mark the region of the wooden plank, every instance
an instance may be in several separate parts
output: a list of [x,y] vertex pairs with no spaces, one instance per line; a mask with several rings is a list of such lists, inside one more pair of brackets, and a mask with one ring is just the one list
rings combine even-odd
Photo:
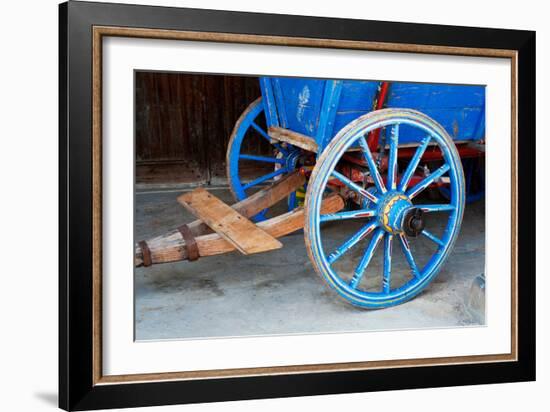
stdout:
[[258,191],[242,201],[235,204],[233,207],[237,212],[248,218],[255,215],[261,211],[275,204],[281,200],[287,197],[298,188],[304,185],[306,179],[299,171],[295,171],[283,177],[267,188]]
[[[248,218],[252,217],[261,211],[272,206],[286,197],[305,183],[305,178],[298,170],[283,177],[270,186],[257,192],[245,199],[230,206],[240,214]],[[212,232],[208,225],[199,220],[195,220],[187,225],[195,237]],[[159,236],[148,240],[148,242],[155,242],[172,235],[181,236],[179,231],[176,229]],[[138,252],[139,246],[135,251]]]
[[[147,240],[151,253],[151,257],[154,264],[174,262],[188,259],[185,243],[178,231],[172,231],[166,235]],[[293,211],[259,223],[257,226],[268,233],[273,237],[278,238],[294,232],[303,228],[304,224],[304,208],[298,208]],[[197,246],[201,257],[213,256],[234,251],[235,247],[229,242],[216,233],[196,237]],[[344,208],[344,202],[340,196],[333,194],[325,199],[322,204],[321,213],[335,213]],[[136,267],[142,266],[142,257],[140,248],[136,246],[134,262]]]
[[281,248],[282,244],[276,239],[258,227],[252,222],[237,212],[228,205],[203,188],[198,188],[193,191],[179,196],[177,201],[222,237],[231,243],[242,253],[247,255]]
[[[255,193],[249,197],[231,206],[238,212],[245,217],[251,217],[263,210],[272,206],[287,196],[305,183],[305,177],[297,171],[285,176],[270,186]],[[181,240],[181,235],[177,228],[162,235],[147,240],[147,244],[158,245],[163,245],[166,239],[177,239]],[[200,220],[196,220],[187,225],[195,237],[213,232],[209,226],[204,223]],[[136,266],[141,265],[141,249],[136,244],[135,249],[135,257]],[[186,259],[186,255],[181,257],[178,249],[174,253],[180,257],[174,260],[181,260]],[[169,252],[168,256],[173,256]]]
[[309,151],[317,153],[318,149],[317,144],[314,139],[305,135],[286,129],[278,127],[270,127],[268,130],[268,134],[273,140],[285,142]]

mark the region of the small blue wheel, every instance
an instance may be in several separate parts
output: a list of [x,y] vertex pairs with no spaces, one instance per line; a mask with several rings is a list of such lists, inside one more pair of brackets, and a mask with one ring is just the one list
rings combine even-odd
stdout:
[[[433,279],[450,253],[459,233],[465,202],[464,179],[461,161],[453,141],[441,125],[418,111],[406,109],[383,109],[366,114],[352,122],[338,133],[320,156],[309,180],[305,205],[306,217],[304,235],[309,256],[315,269],[332,289],[351,304],[365,308],[383,308],[403,303],[420,293]],[[350,193],[362,205],[360,209],[328,214],[320,214],[324,192],[336,186],[341,193]],[[367,166],[368,175],[364,184],[356,183],[339,171],[343,154],[357,147]],[[381,173],[380,164],[369,149],[365,138],[371,131],[385,127],[389,142],[387,152],[387,172]],[[420,141],[414,155],[406,165],[398,161],[399,128],[404,134],[419,128],[424,136]],[[428,175],[421,178],[415,172],[428,145],[438,145],[443,154],[443,164]],[[442,204],[425,203],[427,198],[421,193],[427,188],[439,182],[444,175],[449,177],[450,200]],[[396,241],[401,247],[401,253],[395,254],[392,246]],[[342,231],[347,228],[351,235],[342,237]],[[378,252],[380,263],[374,258]]]
[[[262,99],[258,98],[243,112],[235,125],[229,141],[226,156],[226,172],[230,189],[237,201],[241,201],[261,189],[266,185],[293,171],[296,167],[300,152],[297,148],[287,144],[272,143],[266,129],[264,109]],[[250,150],[258,151],[262,146],[271,145],[271,155],[267,156],[264,154],[250,153]],[[288,211],[296,207],[296,195],[294,191],[287,199]],[[254,221],[258,222],[266,219],[268,210],[264,210],[253,217]],[[248,171],[252,170],[252,175]]]

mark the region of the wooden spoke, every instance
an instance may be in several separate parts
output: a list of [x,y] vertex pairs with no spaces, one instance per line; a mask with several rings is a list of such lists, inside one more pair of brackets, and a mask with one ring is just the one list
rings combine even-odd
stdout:
[[270,163],[282,164],[286,163],[284,159],[279,159],[270,157],[255,155],[243,154],[239,154],[239,159],[247,160]]
[[250,182],[243,186],[244,190],[262,183],[279,175],[283,174],[287,172],[287,169],[283,167],[273,172],[260,177]]
[[374,181],[375,185],[377,189],[380,193],[385,193],[386,189],[381,176],[377,167],[375,163],[371,152],[364,136],[362,136],[358,141],[362,152],[364,157],[367,162],[372,177]]
[[455,206],[448,204],[420,204],[416,206],[416,207],[420,209],[424,212],[438,212],[451,211],[455,210]]
[[348,187],[363,196],[375,203],[378,203],[378,198],[372,193],[361,187],[342,174],[336,171],[333,171],[332,174],[333,177],[339,180]]
[[414,277],[419,277],[420,275],[419,271],[414,258],[410,249],[410,246],[407,240],[405,235],[401,233],[400,235],[399,233],[399,238],[402,249],[402,250],[409,265],[411,269],[412,273]]
[[265,131],[258,125],[254,122],[251,122],[251,126],[265,139],[270,143],[271,143],[271,139],[267,132]]
[[437,179],[441,177],[445,173],[449,170],[449,165],[445,164],[425,178],[415,186],[407,191],[406,195],[411,199],[415,197],[425,189]]
[[384,242],[384,265],[383,274],[382,289],[383,293],[388,294],[390,291],[391,274],[392,254],[392,243],[393,235],[389,234],[390,233],[385,233]]
[[406,170],[401,179],[399,186],[399,191],[404,191],[408,188],[408,184],[418,165],[431,139],[431,136],[427,136],[422,140],[421,144],[417,149],[415,153],[409,163]]
[[442,240],[437,237],[430,232],[424,229],[421,233],[429,239],[440,246],[444,246],[445,244]]
[[334,263],[338,259],[363,239],[377,227],[377,222],[371,222],[362,227],[359,231],[352,236],[333,252],[329,255],[327,259],[330,264]]
[[374,234],[363,256],[356,269],[352,279],[350,280],[350,286],[356,289],[364,274],[366,268],[370,262],[374,254],[376,248],[379,243],[384,235],[384,231],[382,229],[378,228]]
[[398,146],[399,128],[399,124],[395,124],[392,128],[389,141],[389,155],[388,164],[387,185],[390,190],[396,190],[397,174],[397,168]]
[[376,214],[376,210],[368,209],[362,209],[358,210],[348,211],[338,213],[330,214],[320,215],[320,222],[325,222],[339,220],[347,220],[351,219],[372,217]]
[[272,142],[271,138],[266,131],[265,131],[259,126],[254,122],[251,122],[251,126],[265,139],[271,144],[274,146],[281,152],[286,156],[288,153],[282,146],[276,143]]

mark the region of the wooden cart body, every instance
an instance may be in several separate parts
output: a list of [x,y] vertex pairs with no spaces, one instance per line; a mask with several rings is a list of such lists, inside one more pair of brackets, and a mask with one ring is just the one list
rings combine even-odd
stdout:
[[[366,113],[380,108],[408,108],[420,111],[438,122],[456,142],[484,140],[485,130],[485,86],[410,83],[346,80],[331,80],[275,77],[261,77],[260,83],[268,127],[273,128],[279,127],[296,132],[314,139],[321,151],[325,148],[339,130]],[[420,137],[420,130],[405,126],[400,133],[400,146],[418,142]]]

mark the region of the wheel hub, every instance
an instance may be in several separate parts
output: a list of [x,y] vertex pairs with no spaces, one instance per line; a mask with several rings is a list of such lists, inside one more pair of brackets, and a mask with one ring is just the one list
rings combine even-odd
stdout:
[[286,166],[288,170],[292,170],[296,168],[296,165],[299,159],[301,152],[295,149],[290,152],[286,158],[286,162],[285,166]]
[[389,233],[392,234],[399,234],[406,230],[404,226],[405,216],[413,210],[417,210],[413,206],[409,198],[403,192],[391,192],[386,194],[379,204],[378,213],[381,227]]
[[423,211],[419,208],[410,208],[405,214],[403,220],[403,227],[404,231],[408,236],[415,237],[419,235],[423,231],[425,227],[425,222],[423,216]]

